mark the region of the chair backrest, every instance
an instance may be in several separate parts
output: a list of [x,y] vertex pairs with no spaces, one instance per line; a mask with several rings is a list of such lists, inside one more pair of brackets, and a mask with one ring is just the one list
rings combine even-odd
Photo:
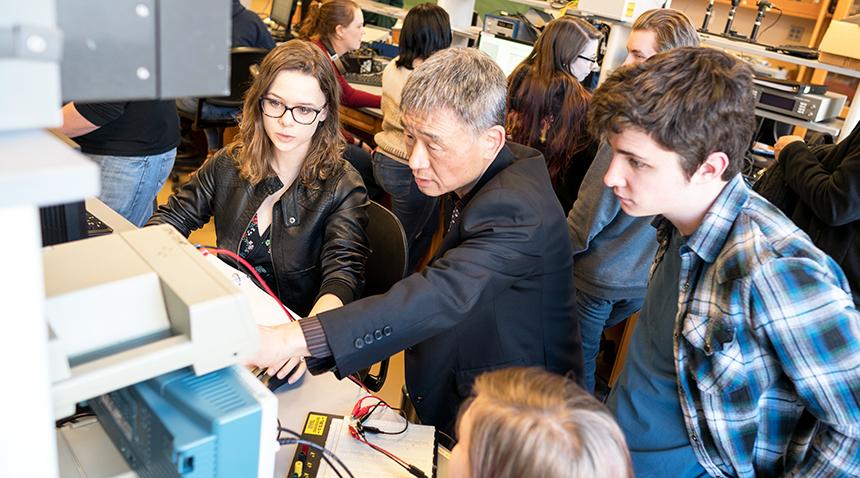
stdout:
[[207,102],[221,106],[230,106],[241,107],[244,93],[250,85],[253,78],[251,71],[251,66],[260,63],[270,50],[262,48],[246,47],[235,47],[230,49],[230,96],[206,98]]
[[[386,293],[392,286],[406,275],[407,267],[407,244],[405,234],[399,221],[393,213],[376,202],[371,200],[368,209],[369,220],[366,232],[371,250],[366,263],[364,296]],[[377,392],[381,389],[386,379],[389,366],[389,358],[381,361],[378,373],[374,375],[367,369],[356,372],[357,377],[370,391]]]
[[375,201],[370,201],[368,212],[369,219],[366,233],[370,244],[371,250],[366,262],[364,296],[374,295],[387,292],[393,284],[400,280],[406,275],[407,261],[407,244],[405,234],[399,221],[393,213]]

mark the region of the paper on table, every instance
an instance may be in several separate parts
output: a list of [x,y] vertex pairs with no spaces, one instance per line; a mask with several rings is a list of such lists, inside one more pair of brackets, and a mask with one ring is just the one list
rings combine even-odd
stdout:
[[[355,477],[401,477],[408,478],[412,476],[406,470],[384,455],[353,438],[349,433],[348,423],[343,419],[334,419],[331,424],[325,446],[341,459]],[[383,448],[424,472],[428,477],[432,475],[435,440],[435,429],[431,426],[410,424],[405,433],[397,435],[380,435],[368,434],[368,441]],[[386,430],[401,426],[402,422],[395,422],[371,419],[366,421],[366,425]],[[318,478],[334,478],[338,475],[326,464],[322,464]]]
[[362,35],[362,42],[371,43],[379,41],[383,41],[387,40],[390,36],[390,29],[383,29],[369,25],[366,26]]
[[[258,325],[271,326],[283,324],[289,320],[284,312],[274,299],[261,289],[244,273],[232,267],[212,254],[208,254],[203,256],[217,269],[221,272],[232,282],[237,285],[242,293],[248,300],[252,315]],[[296,317],[299,317],[293,311],[289,311]]]

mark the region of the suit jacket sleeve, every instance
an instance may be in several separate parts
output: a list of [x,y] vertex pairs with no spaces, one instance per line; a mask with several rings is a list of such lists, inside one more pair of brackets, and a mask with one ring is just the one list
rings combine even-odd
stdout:
[[[780,155],[785,164],[785,175],[786,181],[804,203],[808,205],[818,219],[828,225],[837,226],[860,220],[860,128],[856,128],[848,138],[834,148],[811,150],[802,142],[789,143]],[[830,169],[826,165],[834,165]]]
[[[464,210],[459,228],[461,242],[435,261],[420,274],[416,273],[397,283],[388,293],[363,299],[338,309],[318,315],[333,354],[336,375],[341,378],[359,369],[364,368],[405,348],[421,342],[456,325],[467,317],[481,302],[506,289],[513,283],[531,274],[541,262],[540,216],[522,196],[511,190],[492,189],[478,194]],[[309,362],[313,374],[328,370]]]

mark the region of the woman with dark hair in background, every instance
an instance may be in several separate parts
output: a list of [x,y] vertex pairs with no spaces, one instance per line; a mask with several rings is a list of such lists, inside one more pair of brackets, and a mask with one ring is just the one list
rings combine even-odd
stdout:
[[[343,160],[338,108],[339,88],[329,60],[317,47],[305,41],[292,40],[273,49],[261,63],[259,73],[246,93],[237,139],[204,163],[192,179],[156,211],[149,224],[170,224],[185,236],[214,218],[218,247],[237,252],[255,268],[284,304],[302,316],[312,315],[338,307],[359,297],[363,286],[365,262],[369,251],[364,229],[367,224],[367,195],[358,173]],[[304,370],[303,366],[290,382],[295,382]]]
[[[311,6],[310,12],[304,21],[300,33],[301,38],[311,41],[327,54],[335,70],[341,89],[340,105],[356,108],[364,107],[381,108],[381,96],[353,88],[343,76],[342,65],[338,60],[340,56],[361,47],[361,42],[364,31],[364,20],[362,11],[353,0],[330,0],[323,2],[315,1]],[[348,144],[344,157],[360,172],[372,199],[382,192],[374,181],[370,155],[371,149],[344,130],[344,135]]]
[[434,213],[437,209],[437,198],[426,196],[418,189],[408,163],[408,154],[400,117],[400,103],[402,90],[413,69],[434,53],[451,46],[452,34],[447,12],[440,7],[426,2],[411,8],[405,17],[400,37],[400,55],[386,66],[382,78],[382,102],[383,116],[382,131],[374,137],[377,147],[373,160],[373,170],[376,181],[391,197],[392,210],[403,226],[409,249],[408,271],[413,271],[427,251],[437,224]]
[[579,83],[599,67],[596,56],[601,34],[592,26],[579,18],[563,17],[549,22],[535,44],[533,51],[509,76],[506,129],[511,140],[537,149],[544,154],[555,192],[566,214],[571,208],[582,180],[596,152],[597,144],[587,131],[586,116],[590,93]]

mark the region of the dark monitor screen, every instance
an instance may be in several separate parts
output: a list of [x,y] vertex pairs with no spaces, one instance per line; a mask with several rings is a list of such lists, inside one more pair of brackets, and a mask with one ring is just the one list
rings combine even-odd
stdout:
[[39,208],[43,246],[59,244],[76,240],[82,239],[87,237],[86,215],[84,201],[78,202]]
[[795,105],[795,100],[793,99],[771,94],[765,92],[761,92],[759,102],[765,105],[767,105],[788,111],[794,111]]
[[295,0],[272,0],[272,7],[269,16],[271,20],[288,29],[289,29],[291,21],[291,16],[293,12],[295,4]]

